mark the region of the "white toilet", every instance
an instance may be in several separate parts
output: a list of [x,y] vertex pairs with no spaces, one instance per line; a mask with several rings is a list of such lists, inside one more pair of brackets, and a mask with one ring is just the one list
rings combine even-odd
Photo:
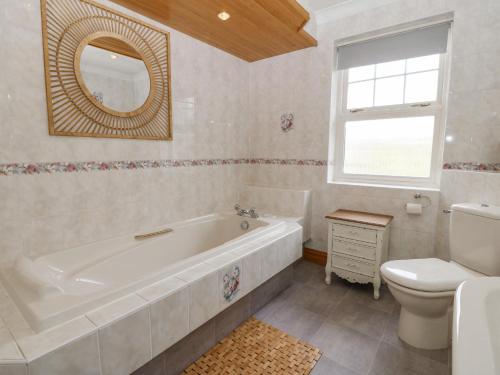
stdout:
[[401,339],[412,346],[423,349],[441,349],[449,347],[452,304],[455,290],[462,282],[470,278],[500,275],[500,207],[468,203],[452,205],[449,236],[451,261],[447,262],[436,258],[400,260],[385,262],[381,268],[382,276],[396,300],[401,304],[401,309],[398,334]]

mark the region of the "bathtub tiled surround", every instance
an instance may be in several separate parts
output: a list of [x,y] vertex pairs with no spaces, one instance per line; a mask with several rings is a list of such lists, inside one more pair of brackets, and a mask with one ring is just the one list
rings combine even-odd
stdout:
[[297,263],[294,263],[278,273],[255,289],[221,312],[213,318],[191,333],[162,353],[158,355],[151,361],[141,368],[136,371],[133,375],[149,375],[153,374],[164,375],[177,375],[222,339],[243,322],[258,311],[264,305],[280,293],[291,285],[295,268]]
[[[38,333],[33,332],[4,290],[0,290],[0,322],[5,322],[5,326],[0,327],[0,339],[2,344],[0,352],[0,369],[7,371],[25,371],[28,367],[30,374],[73,375],[87,374],[112,375],[129,374],[166,350],[191,332],[196,332],[217,315],[248,296],[255,289],[292,264],[301,257],[303,229],[299,224],[288,221],[276,229],[226,252],[212,257],[194,266],[61,325]],[[254,297],[256,308],[270,299],[265,296],[274,296],[277,288],[274,283],[272,288]],[[231,298],[226,298],[228,290],[226,283],[228,275],[233,285]]]
[[262,186],[252,186],[248,185],[241,188],[238,200],[243,207],[256,207],[258,212],[263,213],[272,213],[279,216],[288,217],[303,217],[304,221],[303,225],[304,231],[303,237],[305,242],[310,239],[312,214],[312,192],[309,190],[299,190]]

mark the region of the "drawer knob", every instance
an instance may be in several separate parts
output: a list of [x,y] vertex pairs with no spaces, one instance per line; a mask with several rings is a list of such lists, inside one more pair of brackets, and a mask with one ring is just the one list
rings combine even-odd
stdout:
[[357,268],[357,265],[356,264],[348,263],[347,262],[347,266],[353,268]]
[[358,236],[359,233],[356,231],[350,231],[348,232],[350,235],[357,236]]
[[357,252],[358,250],[358,249],[350,247],[349,246],[347,250],[354,252]]

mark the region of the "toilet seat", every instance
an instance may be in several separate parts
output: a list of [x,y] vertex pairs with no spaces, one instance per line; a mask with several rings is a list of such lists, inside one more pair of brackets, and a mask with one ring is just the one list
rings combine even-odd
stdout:
[[406,288],[426,292],[454,292],[463,281],[480,276],[484,276],[453,262],[448,262],[435,258],[421,259],[397,260],[384,263],[381,268],[381,272],[385,279]]

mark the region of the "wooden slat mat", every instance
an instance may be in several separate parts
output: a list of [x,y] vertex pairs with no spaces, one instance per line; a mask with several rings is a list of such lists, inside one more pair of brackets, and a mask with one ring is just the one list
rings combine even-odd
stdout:
[[240,374],[250,375],[267,374],[306,375],[310,373],[321,356],[320,350],[252,317],[221,341],[185,370],[183,374],[194,375],[214,374],[221,375],[229,374],[233,375]]

